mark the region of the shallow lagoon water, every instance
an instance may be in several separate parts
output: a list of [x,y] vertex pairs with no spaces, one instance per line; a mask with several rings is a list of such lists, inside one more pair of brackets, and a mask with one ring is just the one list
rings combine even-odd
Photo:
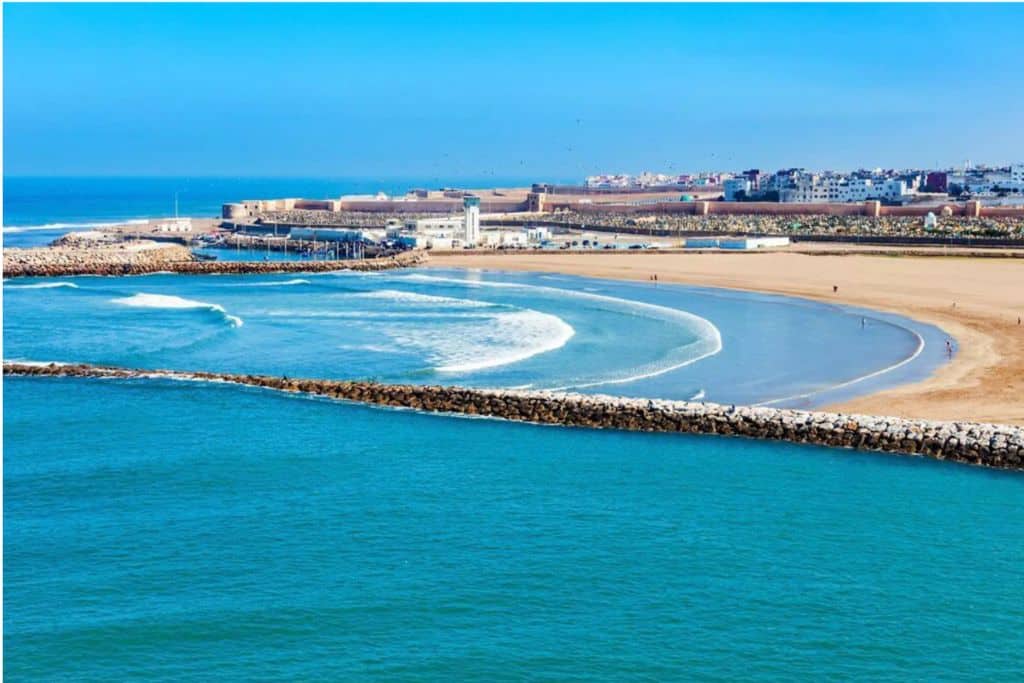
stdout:
[[187,382],[8,378],[5,382],[4,672],[13,680],[179,680],[183,678],[387,680],[777,680],[781,678],[885,680],[1019,679],[1024,613],[1024,544],[1021,533],[1022,476],[918,459],[738,439],[566,429],[377,409],[237,387]]
[[168,274],[125,278],[86,277],[5,282],[4,340],[8,359],[105,363],[124,366],[276,374],[302,377],[371,378],[383,381],[556,389],[742,404],[776,401],[775,405],[809,407],[925,377],[946,360],[942,330],[900,317],[793,298],[704,288],[543,275],[454,270],[423,269],[369,274],[342,273],[253,276],[184,276]]

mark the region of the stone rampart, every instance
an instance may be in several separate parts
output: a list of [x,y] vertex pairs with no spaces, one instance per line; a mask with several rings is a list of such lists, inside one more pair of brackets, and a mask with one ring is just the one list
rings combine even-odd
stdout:
[[217,381],[378,405],[409,408],[425,411],[485,416],[544,424],[637,431],[732,435],[854,449],[916,455],[1002,469],[1024,470],[1024,427],[980,423],[931,421],[757,407],[728,406],[715,404],[536,391],[476,389],[456,387],[382,384],[373,382],[301,379],[281,377],[205,372],[190,373],[164,370],[138,370],[82,365],[4,363],[4,375],[115,378],[156,378]]

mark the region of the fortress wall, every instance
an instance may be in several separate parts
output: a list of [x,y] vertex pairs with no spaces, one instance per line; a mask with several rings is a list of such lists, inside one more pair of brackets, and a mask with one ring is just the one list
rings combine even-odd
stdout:
[[494,390],[437,386],[391,385],[371,382],[320,380],[205,372],[190,373],[161,370],[137,370],[86,365],[40,365],[4,363],[4,375],[65,377],[198,379],[225,382],[289,392],[295,392],[378,405],[411,408],[423,411],[497,417],[508,420],[591,428],[636,431],[730,435],[862,450],[916,455],[1001,469],[1024,470],[1024,428],[981,423],[931,421],[757,407],[742,407],[711,404],[536,391]]

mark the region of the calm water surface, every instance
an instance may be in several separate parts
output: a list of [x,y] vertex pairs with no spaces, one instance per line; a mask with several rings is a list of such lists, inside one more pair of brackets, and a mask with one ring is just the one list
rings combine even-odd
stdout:
[[1024,477],[929,461],[736,439],[589,431],[430,416],[289,397],[251,389],[193,383],[10,378],[4,381],[4,670],[11,680],[334,678],[350,680],[623,680],[708,679],[1015,680],[1024,674],[1024,542],[1021,530]]

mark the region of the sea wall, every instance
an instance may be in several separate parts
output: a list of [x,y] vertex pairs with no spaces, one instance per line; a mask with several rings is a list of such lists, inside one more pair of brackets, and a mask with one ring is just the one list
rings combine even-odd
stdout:
[[298,261],[198,261],[187,247],[168,246],[140,252],[102,250],[85,248],[48,248],[4,250],[3,273],[5,278],[26,277],[62,277],[80,275],[137,275],[164,271],[185,274],[252,274],[302,272],[321,272],[341,270],[364,271],[376,271],[413,266],[424,262],[427,257],[423,251],[411,251],[387,257],[360,260]]
[[393,385],[371,382],[323,380],[201,372],[190,373],[160,370],[139,370],[82,365],[4,363],[4,375],[113,378],[157,378],[218,381],[386,406],[410,408],[424,411],[476,415],[545,424],[638,431],[731,435],[855,449],[917,455],[1002,469],[1024,470],[1024,427],[980,423],[931,421],[761,407],[726,406],[717,404],[628,398],[540,391],[496,390],[438,386]]

